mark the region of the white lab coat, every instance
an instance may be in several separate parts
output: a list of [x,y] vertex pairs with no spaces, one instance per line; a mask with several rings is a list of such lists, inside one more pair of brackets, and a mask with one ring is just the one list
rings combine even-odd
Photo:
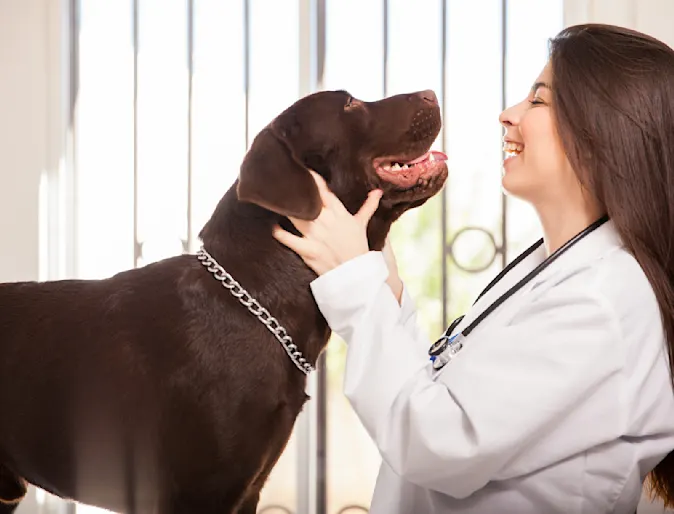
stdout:
[[[493,312],[466,338],[463,349],[441,371],[433,371],[427,353],[431,341],[416,326],[414,306],[406,291],[400,307],[385,282],[388,272],[381,252],[369,252],[317,278],[311,286],[318,305],[331,327],[348,345],[343,391],[384,458],[371,504],[371,514],[507,514],[635,513],[645,476],[674,446],[674,394],[671,387],[663,331],[655,296],[639,265],[623,248],[610,220],[584,238]],[[545,258],[541,247],[516,266],[469,311],[454,333],[461,330],[491,303]]]

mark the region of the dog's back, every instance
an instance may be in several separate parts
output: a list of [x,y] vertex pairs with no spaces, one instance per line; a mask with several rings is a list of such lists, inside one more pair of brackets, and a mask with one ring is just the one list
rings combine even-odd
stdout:
[[[11,468],[15,462],[21,462],[21,477],[53,493],[125,512],[153,510],[160,504],[180,502],[170,495],[177,490],[209,495],[214,485],[202,482],[205,476],[232,486],[231,503],[237,502],[250,480],[272,455],[259,455],[259,437],[267,442],[279,438],[276,448],[282,448],[305,396],[289,398],[281,387],[287,364],[280,347],[265,345],[267,354],[280,353],[271,360],[279,366],[256,366],[251,348],[255,341],[266,341],[265,327],[251,316],[241,316],[241,305],[214,281],[193,256],[180,256],[100,281],[73,280],[43,283],[0,284],[0,408],[4,414],[0,429],[0,461]],[[229,491],[219,490],[216,497],[222,499]],[[246,432],[257,434],[246,444]]]
[[[174,322],[187,314],[177,293],[176,261],[126,273],[102,281],[63,281],[43,283],[0,284],[0,405],[4,414],[0,429],[0,460],[8,465],[19,461],[26,479],[62,496],[73,496],[89,492],[89,484],[106,484],[108,491],[124,485],[124,478],[132,468],[136,475],[152,480],[154,447],[158,437],[156,423],[167,399],[165,389],[159,394],[157,375],[179,365],[175,348],[161,356],[159,345],[172,345],[184,324]],[[148,303],[162,303],[163,309],[147,309]],[[29,470],[41,470],[36,476],[30,476]]]

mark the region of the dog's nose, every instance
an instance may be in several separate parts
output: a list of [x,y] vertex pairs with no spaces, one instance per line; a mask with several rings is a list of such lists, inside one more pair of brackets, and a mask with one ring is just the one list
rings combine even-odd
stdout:
[[433,90],[427,89],[429,90],[422,91],[417,94],[424,100],[432,104],[438,104],[438,100],[436,95]]

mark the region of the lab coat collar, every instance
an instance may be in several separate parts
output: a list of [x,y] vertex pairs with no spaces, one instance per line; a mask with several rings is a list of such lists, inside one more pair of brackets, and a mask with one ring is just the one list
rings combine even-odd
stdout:
[[529,285],[529,289],[532,289],[546,280],[552,275],[558,273],[563,270],[572,270],[590,265],[614,250],[622,248],[622,241],[618,233],[612,220],[610,219],[575,244],[534,278]]
[[[551,276],[561,271],[586,266],[610,252],[622,247],[622,243],[613,223],[610,219],[576,243],[557,259],[544,269],[522,288],[522,292],[530,291],[545,281]],[[490,290],[477,300],[456,330],[461,330],[485,309],[545,260],[546,252],[544,245],[540,246],[515,266]]]

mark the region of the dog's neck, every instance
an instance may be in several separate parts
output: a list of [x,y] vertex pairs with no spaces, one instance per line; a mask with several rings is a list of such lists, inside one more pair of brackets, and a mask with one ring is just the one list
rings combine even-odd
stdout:
[[[299,235],[295,228],[286,218],[254,204],[238,201],[235,183],[218,204],[211,218],[199,234],[207,250],[226,268],[228,263],[235,268],[241,265],[247,267],[259,265],[265,268],[272,262],[271,270],[298,272],[298,268],[304,268],[303,278],[308,282],[300,284],[304,289],[316,276],[301,260],[294,252],[272,238],[272,228],[278,224],[287,230]],[[371,250],[382,249],[395,216],[386,216],[378,212],[370,221],[367,232]]]
[[[272,233],[273,225],[278,224],[289,230],[295,230],[287,219],[253,204],[239,202],[234,184],[219,203],[210,219],[200,233],[204,247],[219,264],[227,271],[286,328],[310,363],[314,364],[327,341],[329,334],[327,324],[317,308],[310,289],[310,284],[317,276],[298,255],[274,239]],[[382,219],[373,218],[368,231],[373,249],[382,249],[390,223]],[[287,326],[287,320],[302,320],[301,326]],[[325,336],[316,338],[317,333]],[[319,344],[312,343],[318,339]],[[308,346],[306,340],[312,341]]]
[[[234,275],[239,270],[261,269],[266,283],[270,281],[269,273],[280,272],[297,271],[297,262],[301,262],[300,258],[272,237],[272,230],[275,224],[282,224],[285,228],[289,228],[289,222],[277,214],[253,204],[239,201],[236,194],[236,184],[228,190],[217,206],[211,218],[199,234],[207,251],[224,267]],[[304,279],[311,281],[315,277],[307,267],[308,273],[302,274]]]

